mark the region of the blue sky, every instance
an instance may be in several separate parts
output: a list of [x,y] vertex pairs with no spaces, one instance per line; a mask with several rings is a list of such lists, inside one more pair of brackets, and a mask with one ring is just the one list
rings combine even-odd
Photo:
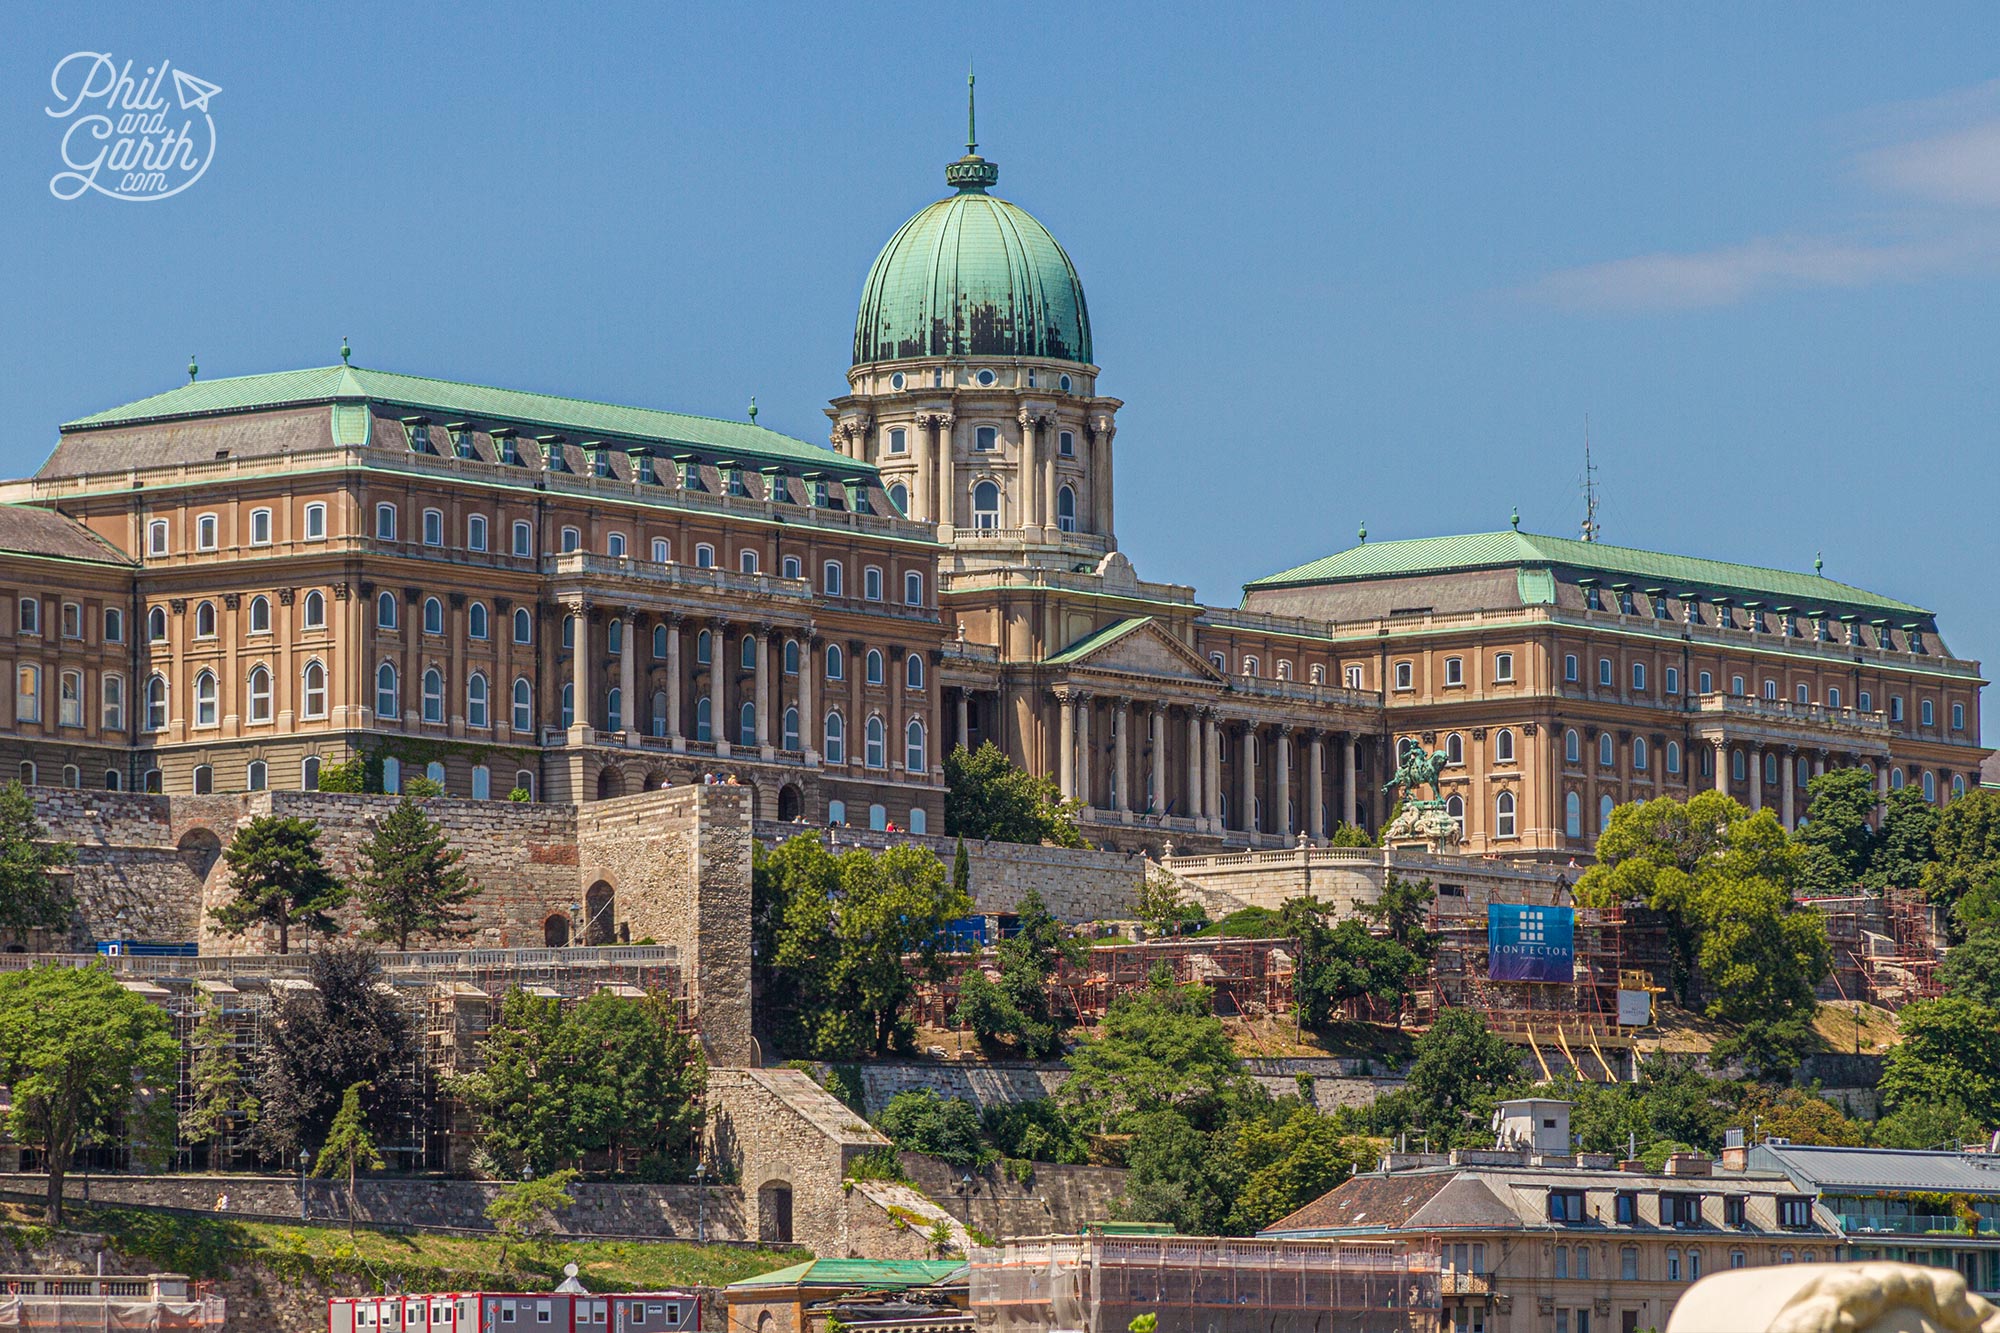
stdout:
[[[1606,540],[1807,570],[1823,550],[1828,574],[1936,608],[1957,651],[1990,659],[2000,647],[2000,613],[1985,590],[1995,564],[1993,319],[2000,269],[2000,8],[1965,5],[1393,6],[1020,6],[388,5],[352,0],[332,6],[73,6],[0,18],[0,470],[31,471],[66,419],[174,385],[192,351],[211,377],[331,362],[344,335],[364,365],[734,417],[755,393],[765,424],[823,443],[825,399],[841,391],[860,281],[874,252],[905,217],[943,192],[942,165],[960,150],[967,56],[979,63],[982,151],[1001,164],[1000,193],[1039,215],[1072,252],[1088,292],[1104,391],[1120,396],[1119,539],[1143,571],[1231,604],[1242,581],[1348,545],[1361,521],[1378,538],[1499,528],[1517,504],[1528,529],[1574,534],[1586,417],[1599,460]],[[218,85],[214,165],[182,195],[145,204],[51,196],[60,127],[45,114],[55,62],[80,49],[173,63]]]

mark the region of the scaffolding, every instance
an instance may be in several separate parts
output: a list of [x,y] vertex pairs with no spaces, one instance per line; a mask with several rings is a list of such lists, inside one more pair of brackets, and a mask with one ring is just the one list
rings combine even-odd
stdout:
[[1942,993],[1934,972],[1944,953],[1938,909],[1918,890],[1892,889],[1881,895],[1861,894],[1802,899],[1803,904],[1820,913],[1825,923],[1834,966],[1817,990],[1821,999],[1871,1003],[1894,1011],[1915,1000],[1935,998]]
[[[1156,970],[1164,967],[1176,983],[1206,985],[1213,994],[1216,1013],[1225,1017],[1260,1016],[1281,1012],[1291,1006],[1293,963],[1288,940],[1212,938],[1094,946],[1080,964],[1061,963],[1050,984],[1057,1008],[1082,1026],[1094,1026],[1119,996],[1147,988]],[[967,971],[981,967],[993,975],[997,962],[956,954],[943,959],[944,980],[919,982],[910,1013],[921,1026],[942,1030],[952,1028],[960,989]]]
[[1442,1319],[1442,1290],[1437,1252],[1389,1242],[1242,1239],[1156,1235],[1088,1235],[1015,1239],[972,1251],[968,1276],[971,1311],[981,1333],[1048,1333],[1058,1329],[1089,1333],[1121,1333],[1142,1313],[1157,1314],[1159,1333],[1434,1333]]

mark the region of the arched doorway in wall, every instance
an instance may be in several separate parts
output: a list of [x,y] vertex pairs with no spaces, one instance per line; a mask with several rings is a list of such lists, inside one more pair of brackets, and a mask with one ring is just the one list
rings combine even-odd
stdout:
[[757,1194],[758,1216],[758,1239],[764,1243],[790,1243],[793,1237],[792,1224],[792,1188],[788,1182],[774,1180],[760,1187]]
[[592,946],[611,945],[616,939],[615,919],[616,911],[614,890],[607,881],[599,880],[591,885],[584,896],[584,944]]
[[803,817],[804,803],[802,793],[796,785],[787,784],[780,788],[778,800],[778,817],[780,821],[788,822]]
[[624,782],[622,774],[615,768],[607,767],[600,772],[597,781],[597,795],[599,799],[609,799],[624,795]]
[[183,862],[196,879],[205,881],[222,855],[222,841],[215,832],[204,827],[196,827],[185,832],[176,846]]
[[544,923],[544,947],[559,948],[567,946],[570,941],[570,921],[565,913],[556,913],[549,916]]

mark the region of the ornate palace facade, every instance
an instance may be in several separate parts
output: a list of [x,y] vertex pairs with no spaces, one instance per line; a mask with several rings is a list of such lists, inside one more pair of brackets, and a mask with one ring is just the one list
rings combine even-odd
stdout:
[[422,769],[459,795],[584,800],[719,774],[751,786],[758,816],[941,829],[943,754],[989,738],[1086,805],[1092,836],[1108,845],[1203,850],[1326,839],[1340,823],[1380,824],[1391,755],[1411,742],[1447,752],[1445,791],[1472,851],[1552,857],[1587,852],[1611,804],[1714,785],[1796,820],[1806,778],[1828,766],[1866,765],[1884,790],[1915,783],[1938,802],[1978,780],[1979,664],[1950,654],[1929,611],[1824,578],[1519,533],[1367,544],[1250,584],[1238,608],[1203,606],[1189,587],[1143,581],[1116,546],[1113,477],[1118,400],[1100,393],[1083,290],[1067,254],[1033,216],[991,194],[998,168],[970,151],[946,170],[953,192],[899,229],[869,271],[829,450],[755,425],[418,378],[348,365],[203,381],[69,423],[44,467],[0,495],[0,653],[12,658],[15,704],[0,720],[5,762],[33,782],[194,792],[313,786],[322,767],[361,752],[383,759],[390,786]]

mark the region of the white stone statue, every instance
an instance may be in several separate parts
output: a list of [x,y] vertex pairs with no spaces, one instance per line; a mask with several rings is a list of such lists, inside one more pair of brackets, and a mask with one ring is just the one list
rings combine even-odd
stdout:
[[2000,1333],[2000,1309],[1968,1290],[1964,1278],[1954,1270],[1891,1262],[1808,1264],[1728,1270],[1698,1281],[1677,1304],[1665,1333]]

